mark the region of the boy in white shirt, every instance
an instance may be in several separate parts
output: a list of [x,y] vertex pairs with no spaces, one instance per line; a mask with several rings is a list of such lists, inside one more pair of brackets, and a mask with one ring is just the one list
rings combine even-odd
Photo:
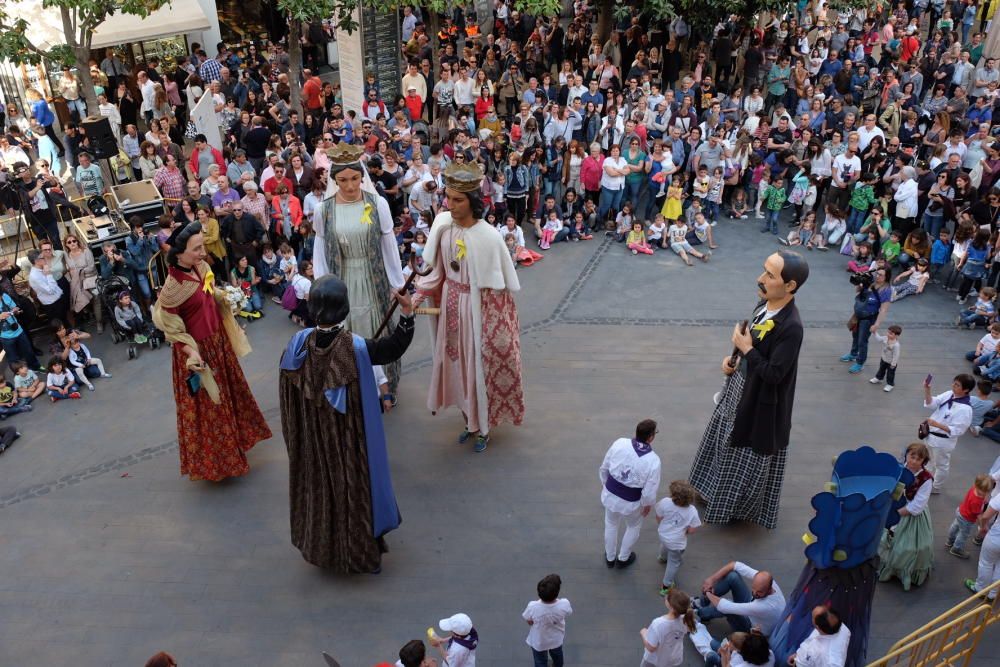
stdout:
[[877,330],[872,334],[875,339],[883,345],[880,358],[880,364],[876,375],[870,379],[870,384],[879,384],[885,379],[884,392],[890,392],[894,387],[896,370],[900,355],[900,346],[898,339],[903,329],[898,325],[891,325],[887,331],[887,335],[883,336]]
[[683,554],[687,545],[687,536],[702,525],[697,510],[693,505],[696,495],[694,487],[686,481],[676,480],[670,483],[669,497],[665,497],[658,502],[655,507],[660,545],[660,562],[666,564],[660,596],[665,596],[674,585],[676,574],[683,560]]
[[537,589],[539,599],[528,603],[521,617],[531,626],[526,641],[531,648],[535,667],[547,667],[549,656],[553,667],[563,667],[563,646],[565,634],[565,618],[572,613],[572,607],[567,599],[559,597],[561,578],[556,574],[550,574],[538,582]]
[[966,353],[966,359],[974,363],[977,368],[980,366],[988,366],[994,357],[996,352],[997,346],[1000,342],[1000,322],[996,322],[991,324],[987,333],[980,339],[975,350]]

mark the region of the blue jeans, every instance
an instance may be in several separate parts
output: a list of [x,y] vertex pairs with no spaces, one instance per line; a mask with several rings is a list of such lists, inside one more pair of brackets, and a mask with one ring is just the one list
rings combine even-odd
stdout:
[[[721,597],[731,592],[733,602],[740,603],[750,602],[753,598],[749,587],[742,577],[735,571],[731,571],[728,575],[716,583],[712,590],[714,594]],[[744,616],[724,614],[713,606],[707,606],[697,609],[697,616],[703,623],[713,619],[725,616],[733,632],[749,632],[751,628],[750,619]]]
[[976,314],[975,309],[966,309],[960,312],[961,323],[966,326],[971,325],[976,326],[980,325],[984,326],[988,326],[988,320],[985,316]]
[[968,351],[965,356],[966,360],[974,363],[975,366],[988,366],[993,359],[995,354],[994,352],[987,352],[981,355],[977,356],[975,351]]
[[780,210],[767,210],[765,213],[765,219],[760,231],[763,233],[770,231],[774,235],[778,235],[778,219],[780,214]]
[[538,651],[532,649],[534,663],[534,667],[547,667],[548,657],[551,657],[553,667],[562,667],[564,663],[563,660],[563,646],[545,651]]
[[932,240],[937,239],[940,231],[943,225],[943,215],[935,215],[925,212],[922,222],[922,226]]
[[616,214],[620,210],[623,199],[624,189],[612,190],[602,186],[600,191],[598,211],[598,219],[603,222],[607,219],[608,212],[611,211]]
[[30,410],[30,400],[26,398],[19,398],[13,406],[0,406],[0,420],[6,419],[7,416],[23,412]]
[[73,384],[65,395],[59,392],[52,390],[47,390],[50,397],[54,398],[56,400],[62,400],[69,399],[71,394],[79,391],[77,384]]
[[956,510],[955,517],[949,529],[947,541],[952,547],[958,551],[964,551],[965,544],[969,537],[977,526],[975,522],[968,521]]
[[638,213],[639,209],[640,199],[645,179],[641,179],[637,182],[633,183],[626,178],[624,193],[622,202],[629,201],[631,204],[633,212]]
[[543,198],[550,194],[554,196],[557,205],[561,205],[565,191],[565,187],[561,180],[552,181],[550,180],[543,180]]
[[25,361],[31,369],[38,370],[42,365],[34,353],[32,344],[26,333],[23,330],[18,336],[11,338],[0,338],[0,344],[5,352],[8,363],[11,365],[18,361]]
[[850,353],[854,358],[856,363],[863,366],[867,359],[869,339],[871,334],[870,328],[874,322],[874,318],[858,319],[858,325],[856,330],[852,332],[852,347]]
[[703,201],[704,207],[703,213],[707,221],[711,222],[717,220],[719,212],[719,203],[711,201],[707,199]]
[[[846,223],[848,232],[852,234],[857,234],[866,217],[867,211],[856,209],[851,207]],[[867,234],[865,237],[857,240],[867,240]]]
[[140,292],[145,300],[150,300],[152,296],[147,274],[143,272],[134,272],[134,276]]
[[70,112],[76,111],[80,119],[87,117],[87,111],[85,101],[82,96],[74,100],[65,100],[66,103]]

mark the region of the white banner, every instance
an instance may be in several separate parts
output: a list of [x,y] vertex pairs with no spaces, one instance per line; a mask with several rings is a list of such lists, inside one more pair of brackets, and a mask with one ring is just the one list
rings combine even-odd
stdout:
[[356,110],[360,119],[364,97],[364,89],[365,79],[360,8],[356,8],[353,19],[358,24],[353,33],[348,33],[338,27],[336,31],[336,39],[338,46],[340,83],[344,110]]
[[218,150],[223,151],[222,135],[217,121],[211,92],[206,92],[197,103],[191,107],[189,118],[195,125],[197,133],[205,135],[209,144]]

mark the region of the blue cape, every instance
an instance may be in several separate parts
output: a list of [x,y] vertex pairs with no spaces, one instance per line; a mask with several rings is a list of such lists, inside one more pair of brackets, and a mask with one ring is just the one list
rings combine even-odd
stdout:
[[[377,538],[400,526],[401,518],[392,485],[388,460],[385,434],[382,420],[380,400],[365,339],[357,335],[352,335],[353,348],[358,369],[370,481],[374,536]],[[281,360],[280,369],[290,371],[298,370],[306,359],[306,341],[314,329],[309,328],[296,333],[289,342]],[[347,386],[324,388],[324,393],[331,407],[343,415],[347,411]]]

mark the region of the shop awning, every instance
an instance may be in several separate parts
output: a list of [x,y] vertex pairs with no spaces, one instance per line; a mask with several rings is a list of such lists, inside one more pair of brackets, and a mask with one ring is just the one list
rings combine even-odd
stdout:
[[124,43],[142,41],[209,29],[210,23],[198,0],[172,0],[170,4],[152,13],[144,19],[138,21],[135,16],[120,14],[113,15],[94,31],[92,48],[100,48],[119,45]]

